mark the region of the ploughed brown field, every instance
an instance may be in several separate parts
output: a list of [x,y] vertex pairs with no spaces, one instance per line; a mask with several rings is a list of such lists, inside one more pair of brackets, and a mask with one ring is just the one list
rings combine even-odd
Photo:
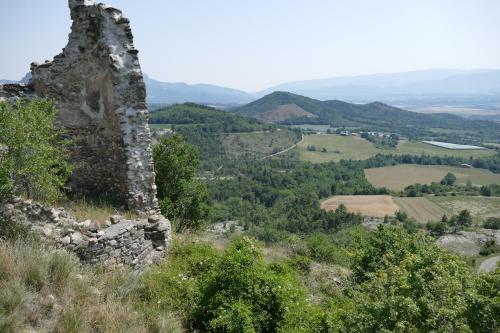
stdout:
[[395,203],[391,195],[344,195],[340,196],[334,196],[321,203],[321,208],[328,211],[334,211],[340,204],[344,204],[349,212],[357,213],[361,213],[362,215],[376,217],[384,217],[385,215],[392,216],[399,208]]

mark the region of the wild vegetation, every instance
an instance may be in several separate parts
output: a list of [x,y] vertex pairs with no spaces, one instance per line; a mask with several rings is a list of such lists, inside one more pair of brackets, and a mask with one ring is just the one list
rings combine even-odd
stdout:
[[14,107],[6,102],[0,102],[0,199],[18,195],[23,195],[29,198],[40,200],[54,201],[62,197],[62,189],[71,172],[71,168],[67,162],[69,154],[67,150],[68,143],[63,136],[63,132],[55,127],[54,122],[56,114],[55,103],[47,100],[33,100],[29,102],[18,102]]
[[[176,133],[183,135],[187,142],[197,147],[202,161],[201,169],[207,171],[216,169],[232,158],[248,158],[252,159],[264,157],[285,149],[291,146],[300,140],[300,131],[283,128],[278,129],[276,125],[267,124],[257,120],[214,109],[209,107],[190,103],[168,106],[155,112],[150,117],[150,124],[161,126],[165,124]],[[156,135],[162,135],[158,131]]]
[[[158,195],[163,213],[171,218],[178,233],[166,259],[160,265],[152,265],[140,274],[134,274],[126,268],[108,267],[82,267],[71,255],[32,237],[28,231],[0,220],[0,331],[13,332],[32,330],[63,332],[174,332],[191,331],[214,332],[425,332],[433,331],[488,332],[499,330],[499,294],[500,270],[486,274],[476,274],[463,259],[437,246],[434,240],[404,212],[398,212],[373,232],[362,226],[363,216],[348,211],[345,205],[339,203],[333,211],[321,210],[320,199],[338,195],[363,195],[388,194],[388,190],[374,187],[365,177],[364,169],[369,166],[383,166],[392,161],[407,161],[402,157],[374,157],[365,161],[347,160],[317,164],[297,160],[293,154],[266,160],[244,157],[230,159],[225,155],[197,154],[205,148],[218,149],[214,141],[203,142],[203,135],[221,134],[192,128],[188,124],[174,128],[174,132],[193,133],[196,148],[185,142],[182,136],[174,134],[161,137],[153,149]],[[472,209],[459,212],[428,226],[429,233],[433,235],[471,227],[477,212]],[[225,242],[217,243],[203,229],[204,222],[221,223],[237,220],[238,227],[219,235]],[[454,189],[458,186],[450,175],[444,175],[442,187]],[[498,250],[495,244],[487,243],[481,253],[490,254]],[[432,200],[451,199],[472,201],[464,197],[436,196]],[[435,157],[409,157],[425,162],[438,162]],[[499,223],[489,218],[484,224],[493,228]],[[460,159],[443,159],[439,162],[454,162]],[[499,199],[495,197],[477,196],[482,199]],[[280,254],[269,255],[274,250]]]

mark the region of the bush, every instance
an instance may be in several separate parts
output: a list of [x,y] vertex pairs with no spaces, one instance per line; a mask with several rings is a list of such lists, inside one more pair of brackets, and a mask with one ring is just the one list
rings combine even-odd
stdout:
[[497,230],[500,229],[500,217],[488,217],[483,225],[484,228],[489,229],[493,229]]
[[196,148],[189,144],[185,143],[181,135],[175,135],[170,137],[162,137],[159,143],[153,147],[153,156],[156,175],[156,184],[158,188],[158,197],[160,201],[160,207],[163,214],[171,219],[177,231],[182,231],[188,229],[199,229],[209,214],[208,195],[206,184],[194,178],[200,162]]
[[495,240],[488,240],[481,246],[479,254],[483,256],[487,256],[496,252],[500,250],[500,247],[496,244]]
[[62,130],[57,128],[54,123],[57,111],[54,102],[40,99],[36,99],[29,102],[19,102],[14,108],[6,102],[0,102],[0,200],[16,195],[21,195],[38,200],[54,201],[62,196],[62,190],[71,172],[71,168],[67,162],[69,157],[67,149],[68,141],[64,140]]
[[498,330],[498,311],[496,286],[499,276],[491,277],[491,281],[480,282],[461,259],[445,250],[441,249],[430,239],[418,234],[409,234],[401,228],[381,225],[372,238],[369,245],[365,247],[355,261],[354,270],[355,286],[345,293],[345,298],[337,302],[336,312],[332,319],[333,326],[340,332],[442,332],[452,331],[463,332],[493,332]]
[[290,266],[281,264],[269,265],[265,263],[261,252],[254,242],[247,238],[241,238],[233,242],[221,255],[210,245],[203,243],[189,242],[185,244],[175,243],[172,248],[167,261],[157,269],[146,273],[143,294],[146,301],[145,308],[150,304],[162,310],[174,309],[183,315],[186,327],[205,332],[284,332],[311,331],[311,326],[319,325],[319,313],[306,301],[305,294]]
[[440,183],[443,185],[452,186],[453,186],[456,181],[456,176],[452,173],[447,173],[447,175],[442,179]]
[[447,230],[447,225],[445,222],[441,221],[437,222],[431,222],[433,221],[426,223],[426,227],[430,234],[434,236],[441,236],[445,234]]
[[480,189],[480,193],[482,196],[486,196],[488,197],[492,195],[492,191],[490,187],[488,186],[482,186]]

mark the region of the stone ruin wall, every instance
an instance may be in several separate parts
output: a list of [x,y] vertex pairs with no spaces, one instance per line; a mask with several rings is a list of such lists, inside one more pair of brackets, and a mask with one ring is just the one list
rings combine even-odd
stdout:
[[31,65],[32,79],[28,84],[12,84],[0,85],[0,99],[14,100],[41,97],[55,99],[58,112],[58,123],[64,127],[72,140],[71,158],[77,168],[71,178],[72,192],[92,197],[105,196],[114,199],[145,217],[129,220],[114,216],[101,228],[91,221],[79,223],[63,209],[55,209],[19,199],[0,205],[0,217],[26,225],[74,253],[85,263],[119,263],[139,267],[163,256],[170,242],[171,229],[169,221],[159,214],[152,157],[145,85],[128,19],[117,9],[89,0],[68,0],[73,22],[68,43],[61,53],[50,62]]
[[36,96],[56,99],[58,111],[58,120],[65,128],[74,141],[72,148],[72,160],[77,166],[71,180],[71,187],[80,194],[91,196],[107,196],[134,209],[145,211],[157,209],[154,175],[151,151],[145,86],[128,19],[117,9],[87,0],[69,0],[72,21],[72,25],[68,43],[61,54],[57,55],[52,62],[31,65],[33,88]]
[[0,217],[27,227],[37,234],[41,235],[55,243],[58,247],[63,248],[73,253],[85,264],[94,264],[98,263],[107,264],[127,265],[137,269],[144,267],[163,258],[165,251],[171,240],[171,229],[170,222],[161,215],[151,215],[146,218],[127,219],[117,215],[110,217],[102,226],[89,220],[79,222],[67,211],[63,208],[53,208],[28,200],[17,198],[11,202],[0,205]]

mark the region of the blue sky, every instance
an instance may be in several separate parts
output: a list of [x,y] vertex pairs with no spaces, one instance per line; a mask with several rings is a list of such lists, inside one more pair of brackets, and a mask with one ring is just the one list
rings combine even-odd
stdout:
[[[432,68],[455,68],[459,69],[500,68],[500,1],[494,0],[242,0],[100,0],[121,9],[131,21],[143,71],[156,79],[169,82],[210,83],[254,91],[287,81],[320,78],[335,76],[407,71]],[[1,45],[0,78],[17,79],[27,72],[32,61],[42,62],[60,52],[66,42],[70,27],[69,11],[66,0],[0,0],[0,37]]]

